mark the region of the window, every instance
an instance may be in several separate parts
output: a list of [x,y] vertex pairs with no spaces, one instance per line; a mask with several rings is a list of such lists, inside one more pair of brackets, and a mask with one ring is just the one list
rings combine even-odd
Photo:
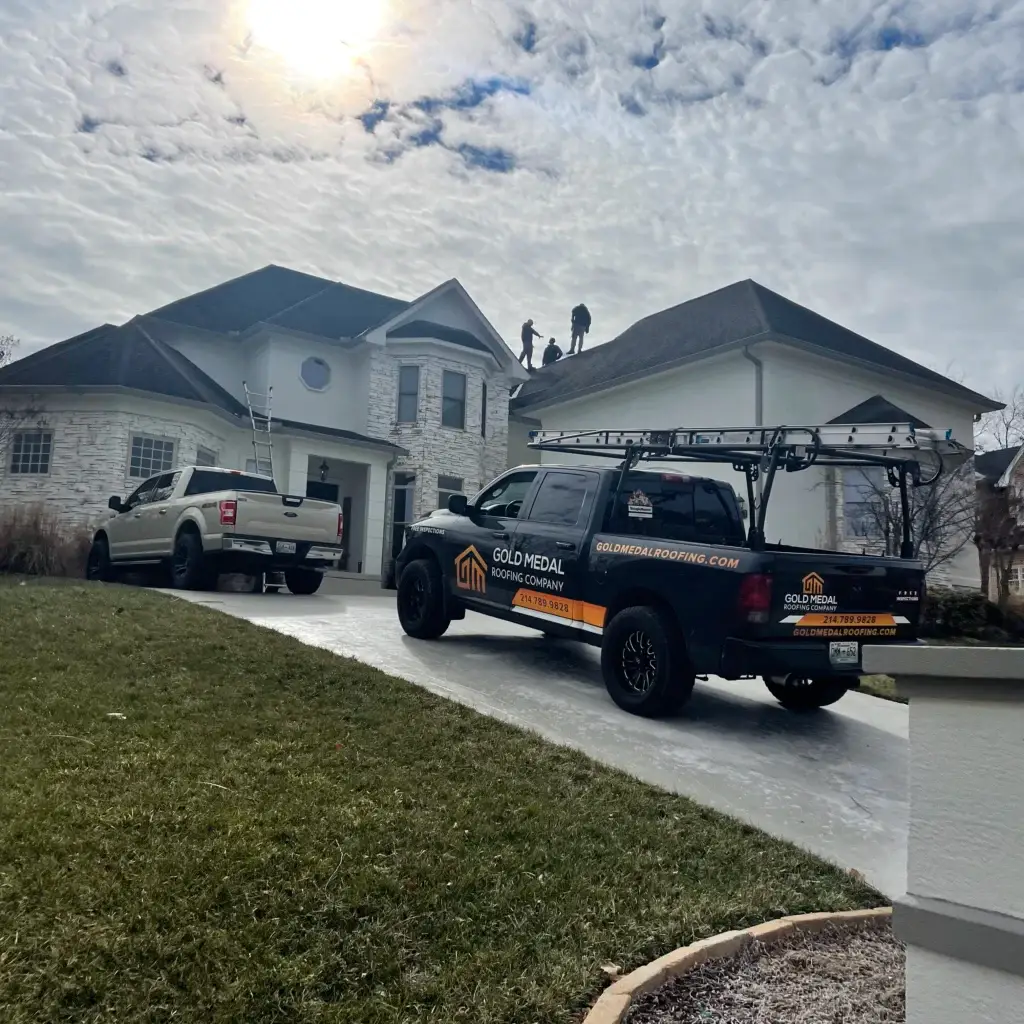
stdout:
[[1013,566],[1008,569],[1009,583],[1009,589],[1011,593],[1020,595],[1024,589],[1024,566]]
[[218,453],[206,448],[200,446],[197,448],[196,461],[196,466],[217,466]]
[[170,470],[174,461],[174,442],[138,435],[132,437],[130,454],[129,477],[146,478]]
[[588,474],[565,472],[548,472],[543,478],[529,515],[530,522],[546,523],[572,527],[580,525],[589,487],[596,479]]
[[324,360],[318,357],[309,357],[302,362],[300,369],[300,378],[306,387],[314,391],[324,391],[330,385],[331,371],[329,364]]
[[10,469],[11,474],[27,474],[40,475],[49,473],[52,445],[52,433],[41,431],[19,431],[13,435]]
[[394,476],[393,498],[392,557],[396,557],[401,550],[404,541],[405,527],[414,520],[414,511],[415,475],[410,473],[396,472]]
[[487,434],[488,391],[486,382],[482,382],[481,412],[481,436],[486,438]]
[[889,487],[883,467],[866,467],[862,469],[845,469],[842,473],[844,533],[846,537],[878,539],[883,535],[882,527],[886,521],[885,502]]
[[191,476],[185,490],[186,496],[228,490],[248,491],[273,494],[277,492],[274,481],[266,477],[221,471],[197,470]]
[[164,474],[157,478],[155,482],[150,500],[154,502],[165,501],[169,499],[180,476],[180,472]]
[[464,483],[463,478],[443,475],[438,475],[438,509],[446,509],[448,504],[448,500],[450,496],[464,493],[463,488]]
[[441,421],[443,426],[461,430],[465,428],[466,384],[466,375],[450,371],[444,371],[442,385],[442,412]]
[[744,531],[741,511],[734,492],[727,484],[675,474],[634,471],[628,474],[619,493],[617,505],[609,509],[608,529],[617,532],[669,540],[706,542],[739,545],[744,542]]
[[147,503],[152,500],[158,477],[154,477],[147,480],[129,496],[124,504],[126,511]]
[[272,475],[270,462],[267,458],[263,460],[262,466],[258,466],[256,459],[247,459],[245,463],[245,472],[254,475],[263,475],[269,478]]
[[536,470],[515,473],[503,478],[484,491],[475,499],[473,506],[480,514],[502,518],[515,518],[532,485],[536,475]]
[[399,388],[397,418],[398,423],[416,423],[418,415],[419,367],[414,365],[404,365],[399,367]]

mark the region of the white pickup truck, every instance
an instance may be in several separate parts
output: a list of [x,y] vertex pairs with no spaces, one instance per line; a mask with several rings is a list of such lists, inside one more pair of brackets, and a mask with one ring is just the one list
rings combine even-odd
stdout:
[[149,478],[126,499],[111,497],[107,506],[116,514],[95,532],[88,559],[87,578],[103,581],[114,581],[122,570],[155,566],[165,568],[175,589],[214,589],[219,574],[236,573],[254,576],[283,573],[288,590],[296,594],[313,594],[320,588],[324,570],[336,567],[342,555],[343,521],[341,507],[335,503],[304,497],[279,494],[271,477],[211,467],[188,467]]

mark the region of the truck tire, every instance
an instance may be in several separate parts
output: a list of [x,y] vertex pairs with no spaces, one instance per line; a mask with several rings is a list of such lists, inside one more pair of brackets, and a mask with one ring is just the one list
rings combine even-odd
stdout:
[[198,535],[190,530],[185,530],[176,537],[170,568],[171,586],[176,589],[191,590],[203,590],[216,588],[217,574],[204,555],[201,541]]
[[445,614],[443,583],[440,567],[433,559],[417,559],[405,566],[398,581],[397,596],[397,607],[400,623],[405,633],[417,639],[438,639],[448,628],[452,620]]
[[605,630],[601,651],[602,675],[610,696],[619,707],[629,712],[647,717],[656,717],[669,714],[683,705],[692,693],[696,678],[677,628],[666,613],[654,607],[636,606],[622,610],[614,616]]
[[87,557],[86,570],[86,578],[91,581],[108,583],[115,581],[116,575],[109,554],[109,545],[105,536],[98,536],[92,543]]
[[848,692],[849,684],[841,678],[825,678],[810,679],[793,676],[783,677],[764,676],[763,680],[769,691],[782,706],[793,711],[812,711],[834,704]]
[[324,579],[324,573],[314,570],[299,567],[285,570],[284,577],[289,591],[295,595],[312,595],[318,591]]

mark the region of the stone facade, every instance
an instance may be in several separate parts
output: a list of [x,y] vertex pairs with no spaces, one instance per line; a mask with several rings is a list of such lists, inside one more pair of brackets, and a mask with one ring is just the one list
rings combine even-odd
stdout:
[[0,470],[0,507],[44,503],[64,521],[80,526],[94,525],[108,517],[107,501],[112,494],[126,496],[143,481],[128,474],[131,437],[139,435],[174,441],[175,463],[194,463],[198,446],[217,452],[225,450],[229,428],[221,435],[174,417],[171,406],[165,416],[84,407],[47,411],[34,418],[32,428],[51,432],[52,438],[49,472],[42,474],[10,474],[11,450],[6,450]]
[[[393,471],[415,473],[414,512],[419,517],[437,508],[439,474],[463,479],[463,492],[470,495],[505,470],[507,464],[509,379],[501,371],[487,372],[479,365],[447,356],[411,352],[403,354],[377,346],[371,356],[367,434],[391,441],[408,450],[410,455],[396,459]],[[441,425],[443,373],[448,370],[467,376],[465,429],[455,429]],[[403,365],[419,366],[417,423],[397,423],[399,368]],[[486,431],[481,431],[482,388],[487,383]],[[393,492],[389,486],[387,522],[392,522]]]

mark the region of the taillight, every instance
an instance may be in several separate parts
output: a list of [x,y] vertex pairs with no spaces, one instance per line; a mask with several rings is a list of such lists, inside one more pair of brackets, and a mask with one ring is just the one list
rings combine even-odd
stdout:
[[232,499],[227,500],[223,500],[219,502],[219,521],[221,526],[235,526],[237,519],[237,501]]
[[337,535],[339,539],[343,536],[344,528],[344,513],[340,511],[338,515],[337,528]]
[[765,574],[753,574],[744,577],[741,583],[738,596],[737,607],[742,619],[751,623],[767,623],[769,619],[772,593],[772,580],[770,576]]

